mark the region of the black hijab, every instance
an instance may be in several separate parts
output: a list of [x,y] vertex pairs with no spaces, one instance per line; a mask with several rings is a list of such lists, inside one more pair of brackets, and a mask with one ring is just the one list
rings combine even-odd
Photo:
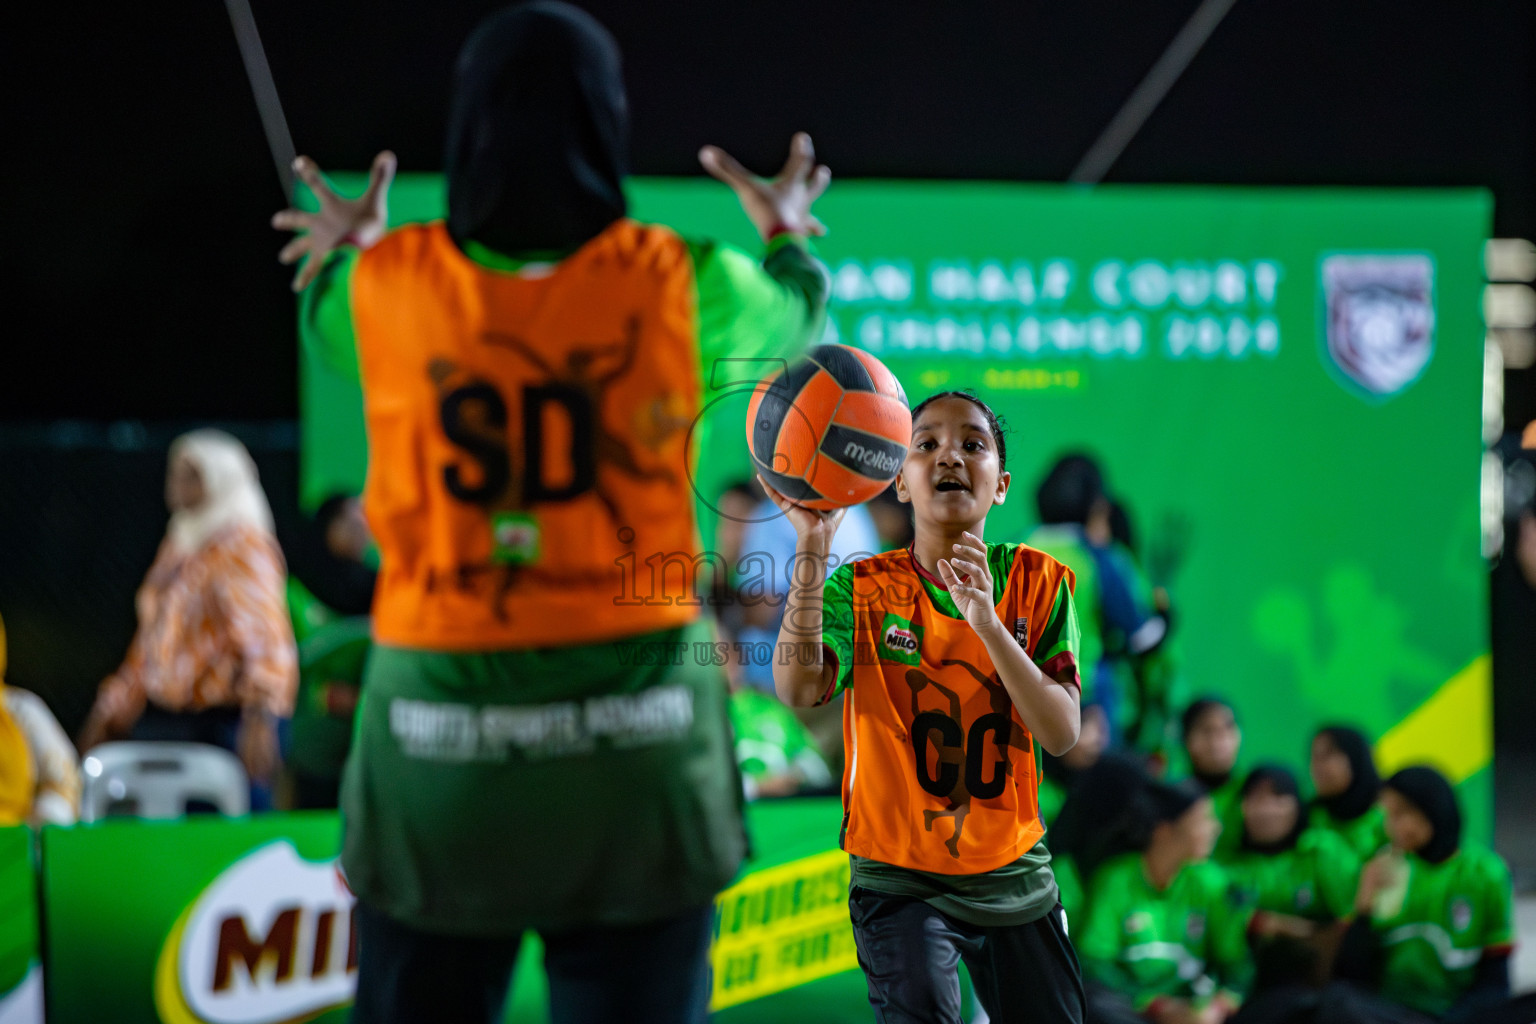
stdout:
[[1103,861],[1120,853],[1138,849],[1133,835],[1137,832],[1138,793],[1151,781],[1139,760],[1113,749],[1106,751],[1095,764],[1083,770],[1070,790],[1049,835],[1049,847],[1053,852],[1072,857],[1081,876],[1086,880]]
[[1296,776],[1287,768],[1277,764],[1265,764],[1254,768],[1245,779],[1240,791],[1240,799],[1245,798],[1257,787],[1267,784],[1277,795],[1294,797],[1297,802],[1297,814],[1292,829],[1278,840],[1268,843],[1260,843],[1252,839],[1248,833],[1245,820],[1240,849],[1268,855],[1280,853],[1294,848],[1307,826],[1306,815],[1300,801],[1300,792]]
[[1318,730],[1317,735],[1328,737],[1349,761],[1351,770],[1351,783],[1342,793],[1329,797],[1316,797],[1315,803],[1327,811],[1332,818],[1341,822],[1352,821],[1367,812],[1375,804],[1381,785],[1380,778],[1375,765],[1369,740],[1360,730],[1345,726],[1327,726]]
[[1127,826],[1123,832],[1123,849],[1144,853],[1150,849],[1158,825],[1175,822],[1200,800],[1209,796],[1204,787],[1194,779],[1185,779],[1173,782],[1147,777],[1133,799]]
[[296,531],[280,533],[279,539],[287,560],[289,572],[326,606],[344,616],[369,615],[378,574],[368,565],[335,555],[327,545],[327,530],[352,497],[339,493],[323,501],[312,520]]
[[[1191,702],[1186,708],[1181,719],[1181,737],[1185,742],[1187,751],[1187,740],[1194,728],[1207,713],[1218,708],[1223,709],[1235,718],[1235,713],[1230,704],[1221,699],[1213,697],[1201,697]],[[1194,777],[1209,791],[1213,792],[1225,785],[1231,780],[1232,770],[1214,774],[1201,772],[1191,761],[1191,770]]]
[[1159,780],[1150,780],[1145,787],[1143,810],[1145,824],[1154,827],[1158,824],[1176,821],[1200,800],[1208,795],[1203,788],[1193,781],[1187,779],[1174,782]]
[[1059,757],[1042,752],[1041,769],[1043,776],[1060,786],[1065,790],[1070,789],[1080,776],[1082,772],[1069,766]]
[[1432,839],[1415,854],[1429,863],[1442,863],[1458,850],[1461,838],[1462,820],[1453,789],[1447,779],[1436,770],[1426,766],[1416,766],[1402,769],[1385,781],[1384,787],[1392,790],[1407,800],[1429,820],[1433,829]]
[[1073,857],[1080,877],[1087,879],[1109,858],[1130,853],[1145,853],[1158,824],[1175,821],[1207,794],[1202,786],[1191,778],[1173,783],[1152,778],[1139,760],[1119,751],[1107,750],[1098,762],[1083,771],[1079,781],[1069,795],[1050,833],[1050,850]]
[[1043,751],[1040,763],[1041,772],[1046,778],[1060,786],[1064,792],[1069,792],[1088,769],[1072,767],[1062,758]]
[[464,45],[457,63],[445,161],[450,235],[461,248],[471,239],[499,253],[568,252],[590,240],[627,212],[622,182],[626,172],[628,117],[618,48],[610,34],[593,18],[569,4],[539,0],[503,9],[484,20]]

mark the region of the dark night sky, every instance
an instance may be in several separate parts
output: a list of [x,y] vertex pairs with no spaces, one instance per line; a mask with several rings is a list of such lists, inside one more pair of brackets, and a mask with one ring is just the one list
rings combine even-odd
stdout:
[[[170,0],[156,5],[52,5],[5,32],[8,239],[0,254],[11,322],[9,372],[0,376],[0,416],[8,418],[270,418],[296,415],[293,305],[267,220],[281,196],[223,4]],[[633,112],[633,171],[690,175],[700,143],[719,142],[762,170],[775,165],[792,130],[807,128],[837,175],[1062,180],[1196,5],[1195,0],[906,4],[788,0],[776,4],[595,0],[583,4],[613,29],[624,50]],[[1536,84],[1533,74],[1534,6],[1525,0],[1241,0],[1109,175],[1109,181],[1489,186],[1496,193],[1498,234],[1536,235]],[[363,168],[377,148],[394,147],[406,170],[437,169],[452,55],[490,2],[415,4],[251,0],[298,147],[331,168]]]

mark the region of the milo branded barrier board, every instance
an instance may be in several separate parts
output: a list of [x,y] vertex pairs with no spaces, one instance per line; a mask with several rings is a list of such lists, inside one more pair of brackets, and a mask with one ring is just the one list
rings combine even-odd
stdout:
[[37,906],[37,886],[32,851],[32,832],[25,826],[0,828],[0,1024],[43,1024],[43,976],[40,958]]
[[43,845],[50,1021],[192,1024],[266,1024],[313,1019],[343,1021],[352,997],[355,963],[351,916],[353,900],[337,872],[338,820],[334,814],[314,812],[229,819],[210,817],[168,822],[109,821],[95,825],[44,829]]
[[[352,897],[338,871],[339,822],[333,813],[309,812],[233,819],[208,818],[169,822],[120,821],[45,830],[43,896],[46,905],[49,1024],[288,1024],[345,1021],[355,986],[357,952]],[[818,1020],[868,1019],[866,987],[857,967],[847,906],[848,860],[834,845],[841,809],[834,799],[765,802],[748,807],[749,823],[758,857],[717,900],[712,1003],[720,1022],[743,1024],[792,1019],[813,1007]],[[42,981],[38,972],[36,918],[26,919],[34,884],[25,829],[0,831],[0,888],[8,911],[0,938],[0,982],[36,1002],[37,1016],[0,1017],[21,1024],[41,1022]],[[538,938],[527,937],[514,979],[505,1020],[525,1024],[548,1020]]]

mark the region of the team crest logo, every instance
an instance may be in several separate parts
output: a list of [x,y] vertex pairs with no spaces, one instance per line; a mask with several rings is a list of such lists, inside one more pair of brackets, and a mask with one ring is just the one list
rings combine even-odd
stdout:
[[1152,924],[1151,915],[1145,911],[1138,911],[1130,914],[1123,919],[1123,929],[1127,935],[1133,935],[1151,928]]
[[1469,901],[1463,897],[1457,897],[1452,903],[1450,912],[1451,920],[1454,930],[1458,932],[1464,931],[1470,926],[1472,919],[1472,911]]
[[498,562],[514,564],[526,564],[537,560],[539,548],[539,527],[533,517],[524,513],[503,511],[492,514],[493,547],[492,560]]
[[1322,275],[1326,315],[1325,331],[1327,352],[1333,364],[1354,383],[1374,395],[1389,396],[1402,390],[1419,376],[1433,355],[1433,263],[1427,255],[1376,256],[1337,256],[1323,260]]
[[1311,906],[1314,900],[1313,888],[1309,885],[1303,885],[1297,889],[1295,896],[1295,906],[1299,909],[1305,909]]
[[887,613],[881,628],[880,659],[917,667],[921,662],[922,627],[913,625],[910,621],[892,613]]
[[1021,647],[1027,648],[1028,644],[1028,617],[1020,617],[1015,619],[1014,628],[1015,639]]
[[1206,929],[1206,919],[1204,914],[1199,912],[1191,912],[1186,919],[1186,934],[1189,939],[1197,941],[1203,937]]

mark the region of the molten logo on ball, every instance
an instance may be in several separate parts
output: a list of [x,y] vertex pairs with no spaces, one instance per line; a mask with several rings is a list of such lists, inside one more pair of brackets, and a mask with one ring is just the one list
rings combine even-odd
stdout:
[[854,461],[865,467],[881,473],[894,475],[900,468],[902,460],[887,452],[862,446],[855,442],[849,441],[844,448],[844,454]]

